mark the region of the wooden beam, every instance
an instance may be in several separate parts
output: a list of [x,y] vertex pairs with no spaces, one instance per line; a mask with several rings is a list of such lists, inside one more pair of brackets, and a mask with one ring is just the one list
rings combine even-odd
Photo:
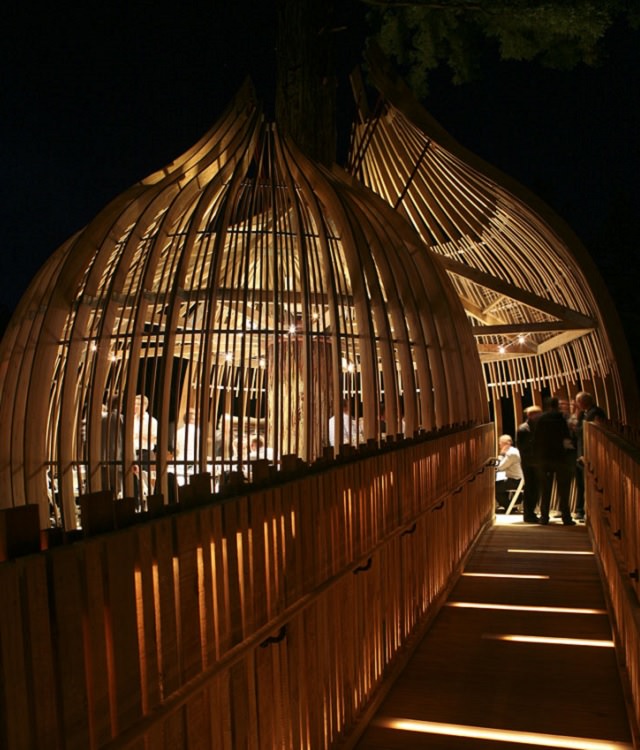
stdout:
[[436,255],[448,272],[463,277],[523,304],[571,323],[577,328],[586,328],[591,329],[595,328],[595,321],[590,317],[552,301],[539,296],[530,291],[524,290],[510,283],[494,277],[487,273],[442,255],[434,251],[430,251],[432,255]]
[[[576,332],[581,336],[593,329],[593,327],[577,329],[565,321],[557,321],[529,322],[479,326],[472,326],[473,333],[476,337],[502,334],[507,335],[511,335],[552,332],[557,331],[564,331],[571,334]],[[576,337],[571,335],[569,340]]]

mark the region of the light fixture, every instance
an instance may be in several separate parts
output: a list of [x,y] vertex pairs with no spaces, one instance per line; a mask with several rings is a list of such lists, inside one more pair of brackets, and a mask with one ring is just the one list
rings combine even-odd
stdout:
[[606,615],[607,613],[605,609],[583,608],[555,607],[551,606],[525,605],[503,604],[479,602],[475,602],[454,601],[452,602],[446,602],[445,606],[458,608],[519,611],[554,613],[567,614],[589,614]]
[[570,638],[558,637],[538,636],[523,634],[483,634],[482,639],[499,640],[512,642],[551,645],[576,646],[583,646],[605,648],[614,648],[614,640]]
[[534,746],[545,748],[562,748],[570,750],[633,750],[633,746],[628,743],[549,734],[471,726],[396,718],[374,720],[373,725],[391,729],[447,736],[465,737],[477,740],[485,740]]

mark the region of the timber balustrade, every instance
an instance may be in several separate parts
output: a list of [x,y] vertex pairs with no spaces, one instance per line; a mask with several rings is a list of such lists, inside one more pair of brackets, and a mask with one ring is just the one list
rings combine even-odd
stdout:
[[405,443],[394,449],[335,463],[275,485],[23,557],[0,564],[3,609],[0,624],[1,709],[0,744],[3,748],[184,748],[188,747],[329,748],[345,738],[411,637],[433,613],[462,557],[493,515],[493,473],[485,464],[496,448],[493,425],[484,425]]
[[585,482],[588,516],[595,548],[602,565],[612,609],[618,657],[627,676],[632,695],[631,703],[635,708],[636,720],[640,722],[640,587],[639,580],[640,554],[640,450],[621,436],[596,424],[585,422]]

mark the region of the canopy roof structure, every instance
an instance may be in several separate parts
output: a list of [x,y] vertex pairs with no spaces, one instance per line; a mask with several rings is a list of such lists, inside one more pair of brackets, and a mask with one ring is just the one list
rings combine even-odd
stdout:
[[106,488],[120,497],[170,496],[195,473],[210,473],[217,489],[232,475],[250,479],[258,463],[279,465],[288,455],[307,463],[367,441],[489,420],[489,396],[515,395],[592,389],[613,417],[625,421],[636,404],[634,387],[627,386],[623,340],[604,325],[612,311],[596,274],[579,259],[549,222],[468,157],[396,85],[374,117],[364,112],[356,128],[349,170],[328,170],[310,161],[264,117],[248,82],[217,124],[183,156],[121,194],[47,261],[23,298],[0,345],[0,426],[7,439],[0,447],[0,506],[38,503],[42,525],[77,526],[78,495]]
[[415,227],[432,256],[437,256],[448,273],[467,314],[483,365],[486,382],[494,402],[509,396],[517,407],[525,393],[535,401],[544,392],[569,398],[582,388],[592,392],[615,421],[637,422],[638,398],[633,368],[618,316],[594,263],[573,233],[548,207],[515,182],[463,148],[418,104],[404,83],[385,67],[385,62],[372,51],[371,66],[376,83],[383,94],[373,115],[360,94],[360,120],[356,127],[349,169],[355,177],[382,197]]

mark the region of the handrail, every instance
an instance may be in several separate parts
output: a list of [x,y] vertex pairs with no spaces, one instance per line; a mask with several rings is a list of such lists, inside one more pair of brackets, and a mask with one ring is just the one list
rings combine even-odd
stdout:
[[638,579],[638,568],[640,564],[640,451],[623,437],[605,426],[594,423],[585,423],[585,492],[589,525],[594,547],[603,571],[603,582],[608,595],[612,617],[616,649],[624,684],[630,695],[629,704],[634,712],[630,719],[637,746],[640,746],[640,610],[640,583]]
[[[0,703],[0,741],[9,749],[67,742],[87,748],[123,749],[143,740],[152,746],[169,738],[174,747],[190,745],[189,732],[208,745],[303,746],[300,730],[314,738],[313,746],[329,747],[350,732],[404,645],[428,615],[467,550],[493,516],[493,476],[483,468],[494,447],[494,426],[482,424],[378,454],[335,463],[277,485],[43,552],[0,564],[0,581],[7,598],[0,624],[0,645],[11,658],[0,660],[0,678],[15,689],[5,692]],[[352,575],[362,565],[369,566],[365,575]]]

